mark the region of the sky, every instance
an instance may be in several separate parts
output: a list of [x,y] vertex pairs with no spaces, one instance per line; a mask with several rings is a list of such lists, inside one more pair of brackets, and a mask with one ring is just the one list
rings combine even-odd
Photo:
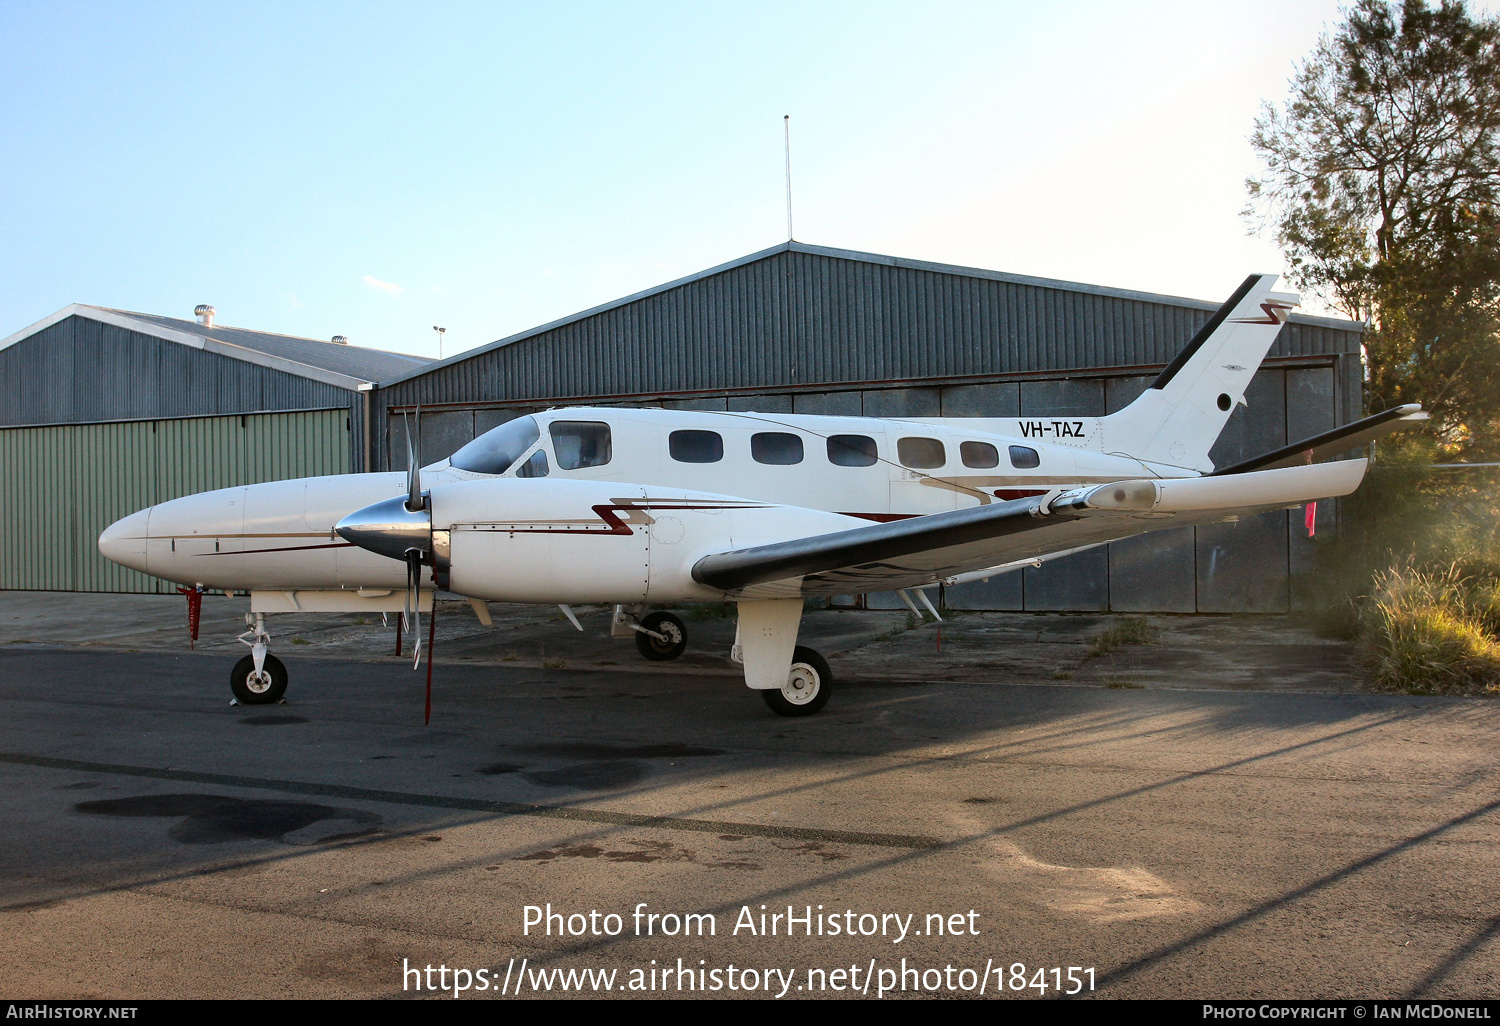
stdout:
[[806,243],[1220,301],[1248,274],[1284,268],[1273,239],[1245,219],[1245,178],[1258,169],[1248,138],[1262,101],[1281,102],[1298,63],[1341,15],[1325,0],[1103,3],[788,2],[596,3],[84,3],[0,1],[0,338],[75,302],[188,318],[199,302],[215,305],[219,323],[436,357],[438,324],[446,356],[786,241],[783,115],[790,114],[794,237]]

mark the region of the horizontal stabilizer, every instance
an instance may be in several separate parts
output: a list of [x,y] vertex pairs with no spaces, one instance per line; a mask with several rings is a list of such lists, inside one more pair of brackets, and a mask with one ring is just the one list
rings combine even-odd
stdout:
[[1064,549],[1078,549],[1160,529],[1212,522],[1350,493],[1361,481],[1367,461],[1350,461],[1246,473],[1232,477],[1124,481],[1075,489],[1050,501],[1031,497],[703,556],[691,569],[694,580],[718,591],[743,593],[764,584],[784,598],[786,583],[793,581],[804,596],[914,587],[949,581],[973,571],[1042,558]]
[[1314,463],[1360,447],[1402,429],[1429,420],[1429,415],[1421,410],[1420,404],[1408,404],[1393,408],[1352,423],[1224,468],[1215,470],[1211,476],[1221,476]]

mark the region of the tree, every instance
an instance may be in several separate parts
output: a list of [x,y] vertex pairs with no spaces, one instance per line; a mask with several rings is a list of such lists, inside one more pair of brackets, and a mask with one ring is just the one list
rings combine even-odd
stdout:
[[1251,140],[1264,165],[1263,175],[1248,180],[1251,207],[1273,225],[1296,285],[1318,293],[1353,318],[1366,321],[1367,397],[1371,411],[1418,400],[1433,413],[1437,437],[1450,455],[1494,452],[1500,443],[1500,244],[1500,18],[1472,16],[1461,0],[1443,0],[1435,9],[1422,0],[1357,0],[1335,32],[1325,34],[1292,79],[1290,95],[1280,109],[1266,103]]

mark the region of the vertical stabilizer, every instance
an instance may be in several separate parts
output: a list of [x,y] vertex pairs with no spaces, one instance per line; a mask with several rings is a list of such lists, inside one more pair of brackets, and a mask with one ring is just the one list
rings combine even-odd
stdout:
[[1207,455],[1224,426],[1299,298],[1295,295],[1272,292],[1277,274],[1251,275],[1142,394],[1130,406],[1101,420],[1105,452],[1134,457],[1143,461],[1209,472],[1215,468]]

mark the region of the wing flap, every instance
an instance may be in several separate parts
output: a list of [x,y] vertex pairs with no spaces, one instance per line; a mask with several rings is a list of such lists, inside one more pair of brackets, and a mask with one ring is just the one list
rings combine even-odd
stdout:
[[1075,490],[1051,501],[1021,499],[704,556],[691,570],[697,582],[722,591],[785,594],[794,581],[803,595],[910,587],[945,581],[973,571],[1047,557],[1061,550],[1081,548],[1156,530],[1250,514],[1345,494],[1357,488],[1367,464],[1363,459],[1210,478],[1127,481]]

